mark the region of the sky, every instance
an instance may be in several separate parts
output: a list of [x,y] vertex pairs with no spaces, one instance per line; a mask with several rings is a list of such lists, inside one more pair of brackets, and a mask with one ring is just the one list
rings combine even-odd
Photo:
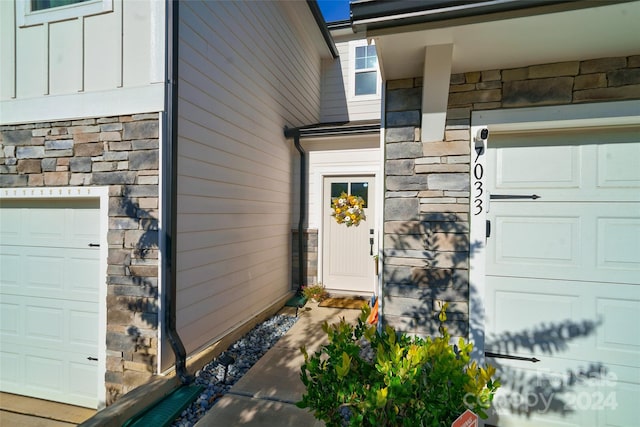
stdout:
[[324,18],[326,22],[330,22],[344,20],[349,20],[349,0],[316,0],[323,14]]

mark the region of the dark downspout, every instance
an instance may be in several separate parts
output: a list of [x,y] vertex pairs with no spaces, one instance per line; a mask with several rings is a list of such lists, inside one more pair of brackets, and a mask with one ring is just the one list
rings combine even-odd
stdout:
[[165,290],[164,297],[166,334],[175,356],[176,374],[183,384],[189,384],[192,379],[186,369],[186,353],[185,348],[178,334],[176,326],[176,261],[177,255],[176,246],[177,214],[177,146],[178,134],[177,130],[178,112],[178,41],[179,1],[166,0],[166,44],[165,81],[164,142],[162,173],[163,187],[162,220],[161,229],[164,234],[166,252],[163,261],[164,265],[161,269],[162,282]]
[[299,210],[298,233],[298,284],[297,295],[302,295],[302,287],[304,283],[305,271],[305,266],[303,253],[304,247],[303,237],[305,220],[306,220],[306,154],[303,148],[300,144],[300,130],[297,128],[289,128],[285,126],[284,133],[286,138],[293,138],[295,147],[300,154],[300,191]]

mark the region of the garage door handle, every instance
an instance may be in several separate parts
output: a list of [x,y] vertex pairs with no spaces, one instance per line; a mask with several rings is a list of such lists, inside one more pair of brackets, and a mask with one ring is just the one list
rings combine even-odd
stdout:
[[534,363],[539,362],[540,360],[534,357],[529,358],[525,357],[502,354],[501,354],[490,352],[485,352],[485,357],[496,358],[500,358],[514,360],[524,361],[528,361]]
[[92,243],[88,244],[89,247],[100,247],[100,244]]
[[531,199],[535,200],[541,198],[541,196],[535,194],[531,195],[509,195],[491,194],[490,197],[491,200],[504,200],[525,199]]
[[87,357],[87,360],[92,361],[98,361],[98,358],[92,357]]

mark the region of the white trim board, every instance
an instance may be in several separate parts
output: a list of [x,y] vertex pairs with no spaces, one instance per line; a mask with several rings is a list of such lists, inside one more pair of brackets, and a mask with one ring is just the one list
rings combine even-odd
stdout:
[[525,108],[476,111],[472,111],[472,126],[487,126],[491,131],[500,132],[531,130],[541,130],[571,128],[629,125],[640,123],[640,99],[627,101],[552,106]]
[[109,188],[105,186],[97,186],[95,187],[49,187],[27,188],[5,188],[0,191],[0,201],[10,199],[46,199],[95,198],[99,199],[100,211],[100,257],[99,274],[104,281],[99,288],[99,300],[103,302],[99,307],[99,326],[98,377],[98,387],[97,394],[99,410],[106,406],[106,390],[105,386],[106,358],[107,289],[106,283],[107,271],[108,243],[107,239],[108,225]]
[[0,125],[79,119],[89,117],[102,117],[155,112],[164,110],[164,85],[160,83],[141,87],[116,89],[97,92],[86,92],[63,95],[50,95],[36,98],[7,100],[0,102]]

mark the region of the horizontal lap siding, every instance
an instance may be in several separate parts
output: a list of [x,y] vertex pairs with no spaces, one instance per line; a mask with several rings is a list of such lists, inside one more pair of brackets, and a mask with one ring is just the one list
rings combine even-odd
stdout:
[[179,332],[189,353],[219,338],[290,291],[290,237],[294,179],[293,161],[297,154],[283,134],[284,125],[299,126],[319,121],[320,55],[313,40],[315,23],[305,2],[192,2],[180,3],[178,162],[178,206],[177,315]]
[[353,71],[351,64],[353,60],[354,50],[350,49],[349,41],[337,41],[336,45],[340,57],[336,59],[327,59],[323,61],[322,93],[321,122],[328,122],[353,121],[379,119],[381,115],[381,99],[358,100],[349,94],[354,90],[350,86],[350,75]]

